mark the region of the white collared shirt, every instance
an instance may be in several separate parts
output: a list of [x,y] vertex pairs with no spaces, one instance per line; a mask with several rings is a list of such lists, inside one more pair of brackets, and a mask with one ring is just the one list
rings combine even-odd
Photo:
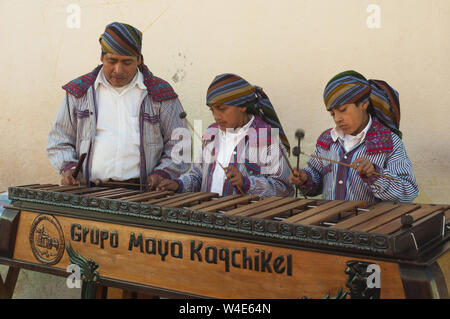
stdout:
[[358,134],[354,136],[352,135],[346,134],[341,130],[337,127],[333,128],[330,133],[332,138],[335,143],[338,138],[343,147],[344,147],[345,152],[348,153],[361,144],[364,140],[366,136],[367,131],[368,131],[372,124],[372,120],[370,114],[369,115],[369,121],[365,128]]
[[120,180],[126,180],[132,178],[136,178],[140,176],[140,155],[139,148],[140,144],[139,121],[139,115],[140,107],[147,93],[147,89],[143,82],[143,74],[138,70],[132,81],[128,84],[120,88],[115,88],[107,81],[102,68],[99,73],[95,82],[96,95],[98,111],[96,134],[93,146],[91,176],[92,181],[99,179],[105,181],[109,179]]
[[[216,159],[224,168],[228,167],[233,152],[236,147],[242,139],[246,135],[248,130],[254,119],[253,114],[248,123],[242,127],[237,130],[237,132],[225,131],[219,129],[218,135],[219,141],[216,147]],[[222,195],[224,181],[226,178],[225,172],[219,164],[216,164],[211,183],[211,191]]]

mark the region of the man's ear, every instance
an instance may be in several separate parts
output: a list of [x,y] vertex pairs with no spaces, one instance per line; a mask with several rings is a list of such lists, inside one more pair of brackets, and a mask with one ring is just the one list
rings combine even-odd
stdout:
[[137,62],[138,66],[142,64],[142,55],[139,55],[138,60]]

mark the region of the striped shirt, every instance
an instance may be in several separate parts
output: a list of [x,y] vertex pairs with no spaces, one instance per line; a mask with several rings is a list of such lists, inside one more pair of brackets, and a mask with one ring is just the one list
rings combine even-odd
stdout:
[[324,199],[331,200],[364,200],[370,202],[386,201],[403,202],[411,202],[418,196],[418,186],[412,170],[412,164],[408,157],[403,143],[400,138],[380,123],[377,119],[373,118],[372,124],[364,139],[357,147],[346,153],[339,139],[334,141],[330,133],[331,129],[324,132],[317,140],[315,155],[337,161],[349,164],[359,158],[368,158],[378,173],[396,178],[400,181],[374,175],[368,177],[359,175],[355,169],[324,160],[311,157],[307,168],[303,169],[308,174],[308,180],[304,185],[307,195],[314,196],[322,194]]
[[[271,127],[259,118],[256,115],[249,128],[249,134],[238,143],[233,152],[230,159],[229,164],[238,168],[243,177],[244,183],[243,192],[249,195],[255,195],[261,197],[284,196],[291,196],[295,193],[293,187],[289,182],[289,168],[281,152],[279,140],[272,142]],[[177,181],[180,186],[178,192],[211,192],[213,173],[216,167],[216,162],[215,158],[217,142],[216,137],[219,129],[216,122],[207,129],[203,137],[203,146],[201,156],[186,174],[181,175]],[[230,195],[234,193],[239,194],[239,190],[232,186],[228,179],[223,179],[222,196]],[[252,135],[256,132],[256,136]]]
[[[163,98],[159,99],[157,94],[164,91],[154,89],[166,83],[151,75],[147,69],[139,69],[146,72],[144,82],[147,87],[154,95],[146,95],[139,107],[138,121],[140,161],[139,165],[141,185],[147,185],[147,177],[151,174],[158,174],[166,178],[177,178],[189,168],[189,164],[183,162],[177,163],[172,160],[172,151],[178,142],[171,139],[174,131],[179,128],[183,128],[189,133],[185,120],[180,119],[179,114],[184,111],[178,97]],[[76,85],[79,81],[82,84],[73,88],[86,90],[77,96],[68,89],[49,133],[48,140],[47,154],[51,164],[61,173],[75,166],[81,154],[86,153],[87,155],[83,165],[83,175],[89,183],[91,176],[92,157],[93,147],[97,131],[98,109],[94,84],[99,68],[97,68],[97,72],[92,72],[73,81]],[[84,86],[83,82],[86,78],[91,80]],[[157,85],[150,85],[153,80],[158,80]]]

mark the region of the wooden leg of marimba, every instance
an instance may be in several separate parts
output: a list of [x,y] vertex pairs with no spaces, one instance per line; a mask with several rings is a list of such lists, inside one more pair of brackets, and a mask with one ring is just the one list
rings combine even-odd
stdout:
[[110,287],[99,285],[98,286],[96,292],[96,298],[99,299],[159,299],[159,296],[134,292],[130,290],[120,288]]
[[131,293],[127,293],[127,291],[119,288],[117,288],[111,287],[100,285],[101,284],[97,285],[95,297],[97,299],[130,299],[131,297]]
[[21,268],[10,266],[8,270],[8,271],[5,282],[4,283],[0,274],[0,299],[10,299],[12,298],[15,287],[18,277]]
[[3,279],[0,273],[0,297],[1,299],[5,299],[6,297],[6,288],[4,282],[3,284]]
[[98,284],[96,287],[95,295],[95,299],[106,299],[107,297],[107,293],[108,287]]
[[110,287],[108,287],[107,294],[107,299],[134,299],[133,292],[130,291],[125,289]]
[[156,295],[146,294],[141,293],[137,293],[136,299],[160,299],[160,297]]
[[108,286],[107,293],[107,299],[125,299],[124,296],[124,290],[119,288],[109,287]]

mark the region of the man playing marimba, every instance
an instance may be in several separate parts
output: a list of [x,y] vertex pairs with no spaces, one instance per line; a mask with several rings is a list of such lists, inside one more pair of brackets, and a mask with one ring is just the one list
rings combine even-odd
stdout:
[[365,200],[373,203],[380,200],[387,201],[412,202],[418,194],[418,187],[412,169],[412,165],[407,155],[399,129],[400,111],[398,93],[385,82],[377,80],[367,80],[360,74],[354,71],[347,71],[337,75],[327,83],[324,93],[324,100],[327,110],[333,118],[336,125],[334,129],[328,129],[320,135],[317,141],[315,155],[308,161],[308,167],[299,171],[295,170],[290,176],[290,182],[302,188],[307,195],[315,196],[322,193],[324,199],[333,200]]
[[180,192],[214,192],[224,196],[236,193],[255,195],[262,197],[281,196],[293,196],[293,187],[289,183],[289,168],[282,153],[289,149],[289,144],[271,102],[261,88],[252,85],[241,77],[233,74],[223,74],[216,77],[208,88],[207,95],[207,104],[212,112],[215,122],[207,130],[203,137],[203,152],[199,163],[195,163],[189,171],[174,181],[168,180],[162,181],[158,190],[172,190]]
[[185,163],[174,163],[171,157],[171,152],[176,142],[171,140],[172,130],[183,127],[187,129],[185,122],[178,117],[183,108],[171,86],[166,82],[154,76],[143,62],[141,51],[142,41],[142,34],[138,29],[126,24],[115,22],[107,26],[99,41],[102,49],[101,58],[102,65],[63,86],[66,94],[50,132],[47,153],[51,163],[62,175],[61,185],[77,184],[71,173],[82,153],[87,153],[83,174],[87,181],[118,181],[137,184],[146,189],[148,183],[153,190],[163,178],[176,178],[190,167]]

